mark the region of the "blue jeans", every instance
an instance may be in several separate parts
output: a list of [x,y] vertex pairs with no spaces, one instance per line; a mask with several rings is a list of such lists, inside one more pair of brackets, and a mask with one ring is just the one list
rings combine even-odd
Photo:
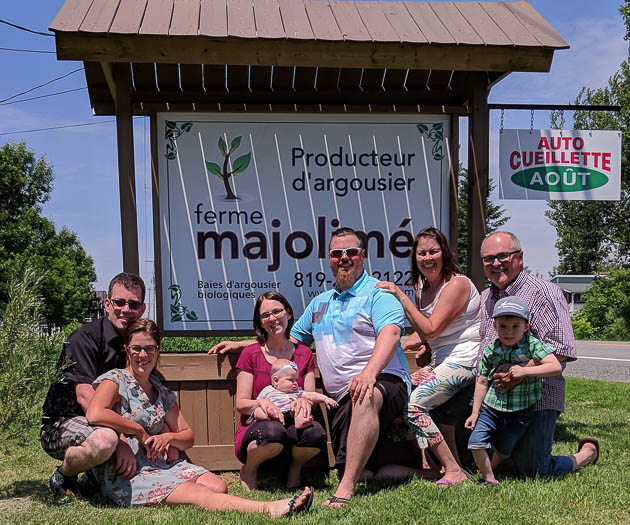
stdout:
[[526,432],[534,414],[533,406],[514,412],[502,412],[487,406],[483,405],[474,429],[469,439],[468,448],[472,450],[479,449],[489,449],[493,446],[497,453],[504,458],[510,456],[516,444]]
[[531,422],[524,435],[514,448],[512,458],[520,474],[529,477],[553,477],[565,475],[573,471],[574,463],[570,456],[551,456],[552,446],[556,421],[559,415],[558,411],[548,409],[535,411]]

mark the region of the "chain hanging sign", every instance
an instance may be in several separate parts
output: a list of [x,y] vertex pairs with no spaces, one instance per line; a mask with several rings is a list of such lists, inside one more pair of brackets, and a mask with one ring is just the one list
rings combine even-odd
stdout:
[[449,222],[449,157],[448,149],[449,117],[442,115],[309,115],[162,113],[158,114],[159,192],[160,255],[162,307],[158,314],[165,331],[212,332],[252,329],[252,313],[256,297],[267,290],[278,290],[288,298],[297,317],[314,296],[334,285],[328,262],[328,244],[332,231],[343,225],[359,230],[367,246],[366,270],[377,278],[394,281],[411,295],[411,288],[404,285],[409,277],[409,259],[415,232],[431,224],[447,231]]
[[605,130],[565,130],[503,129],[500,133],[499,158],[499,198],[507,199],[584,200],[619,200],[621,183],[621,132]]

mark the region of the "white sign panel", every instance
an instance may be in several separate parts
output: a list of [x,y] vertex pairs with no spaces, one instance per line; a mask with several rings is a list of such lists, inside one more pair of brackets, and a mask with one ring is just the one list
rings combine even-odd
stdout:
[[499,195],[500,199],[599,200],[619,200],[621,180],[621,131],[585,130],[547,130],[505,129],[500,132],[499,165],[500,170]]
[[331,232],[342,225],[364,232],[368,250],[365,268],[374,276],[404,285],[409,276],[409,260],[414,234],[422,228],[433,225],[448,232],[449,156],[447,151],[448,117],[408,115],[329,115],[185,114],[159,113],[158,125],[161,262],[162,326],[167,331],[206,331],[251,330],[253,307],[258,294],[277,289],[289,299],[297,317],[314,296],[334,285],[327,254]]

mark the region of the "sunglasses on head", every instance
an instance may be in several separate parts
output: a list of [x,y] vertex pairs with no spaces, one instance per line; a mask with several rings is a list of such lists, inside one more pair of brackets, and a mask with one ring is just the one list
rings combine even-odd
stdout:
[[344,254],[351,258],[352,257],[357,256],[362,252],[361,248],[351,247],[353,248],[339,249],[333,249],[329,251],[329,257],[336,259],[341,258]]
[[136,311],[141,309],[144,303],[135,301],[127,301],[123,299],[117,298],[113,298],[109,300],[118,308],[123,308],[127,304],[130,310],[136,310]]

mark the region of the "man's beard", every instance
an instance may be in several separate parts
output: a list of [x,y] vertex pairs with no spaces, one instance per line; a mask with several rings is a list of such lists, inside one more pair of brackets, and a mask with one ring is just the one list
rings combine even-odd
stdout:
[[351,288],[355,284],[356,280],[353,269],[354,268],[346,269],[339,268],[336,277],[336,288],[341,291],[347,290]]

